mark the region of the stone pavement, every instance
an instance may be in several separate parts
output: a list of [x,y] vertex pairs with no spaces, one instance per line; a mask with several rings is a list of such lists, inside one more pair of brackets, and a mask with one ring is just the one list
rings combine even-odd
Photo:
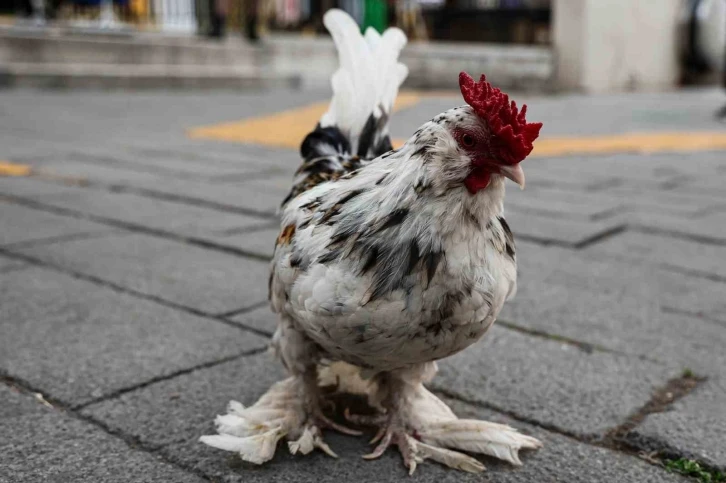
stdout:
[[[283,450],[265,467],[253,467],[196,441],[213,430],[213,419],[232,398],[249,405],[284,373],[265,350],[276,323],[266,304],[267,266],[276,233],[275,211],[299,159],[293,150],[186,138],[185,129],[267,114],[326,99],[326,92],[214,93],[46,93],[15,91],[0,96],[0,166],[30,166],[28,176],[0,178],[0,482],[210,481],[371,482],[397,481],[586,482],[673,482],[689,480],[664,470],[665,461],[688,457],[700,463],[717,480],[717,470],[726,470],[726,189],[726,151],[639,152],[536,158],[524,162],[528,190],[509,192],[505,209],[518,241],[520,279],[518,296],[505,307],[498,325],[477,345],[443,362],[433,387],[459,414],[506,422],[543,440],[544,449],[523,456],[524,466],[517,469],[484,457],[489,472],[472,476],[425,463],[410,479],[394,451],[371,463],[360,458],[367,448],[363,439],[330,434],[327,439],[340,456],[337,461],[320,454],[293,458]],[[566,96],[530,99],[531,118],[545,122],[545,135],[614,135],[631,132],[724,131],[711,114],[724,101],[718,90],[651,95],[595,97]],[[393,136],[403,138],[426,120],[461,101],[447,96],[429,97],[395,115]]]

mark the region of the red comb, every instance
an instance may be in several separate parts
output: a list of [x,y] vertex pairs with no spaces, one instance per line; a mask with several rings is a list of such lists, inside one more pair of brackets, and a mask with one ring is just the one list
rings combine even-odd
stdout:
[[520,113],[514,101],[509,101],[508,95],[486,81],[486,76],[482,75],[478,83],[474,81],[472,77],[465,72],[461,72],[459,76],[460,89],[465,100],[474,110],[478,116],[486,121],[496,142],[501,160],[510,164],[517,164],[529,155],[533,148],[533,142],[538,136],[543,123],[527,123],[525,118],[527,106],[523,105]]

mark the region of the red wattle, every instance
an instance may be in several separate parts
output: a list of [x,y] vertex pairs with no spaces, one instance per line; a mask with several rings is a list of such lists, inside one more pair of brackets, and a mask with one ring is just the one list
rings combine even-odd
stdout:
[[489,184],[491,180],[491,173],[483,168],[474,168],[464,181],[465,186],[471,194],[476,194],[480,190],[485,189]]

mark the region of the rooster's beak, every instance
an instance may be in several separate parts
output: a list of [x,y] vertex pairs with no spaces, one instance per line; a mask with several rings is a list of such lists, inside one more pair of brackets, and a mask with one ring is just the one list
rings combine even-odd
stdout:
[[518,164],[501,166],[500,169],[500,174],[511,180],[521,187],[523,190],[525,186],[525,178],[524,173],[519,163]]

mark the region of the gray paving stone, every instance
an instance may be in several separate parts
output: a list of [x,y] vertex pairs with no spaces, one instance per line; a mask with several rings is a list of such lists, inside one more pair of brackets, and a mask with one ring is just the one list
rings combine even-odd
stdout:
[[0,400],[4,401],[0,406],[0,426],[7,422],[8,419],[15,418],[27,415],[43,414],[45,407],[37,399],[33,399],[29,394],[20,392],[21,390],[13,386],[6,385],[5,383],[0,383]]
[[133,174],[184,179],[213,179],[217,177],[236,176],[267,171],[271,168],[268,164],[259,164],[259,160],[251,156],[245,156],[238,152],[236,156],[221,156],[210,153],[198,153],[181,149],[177,146],[166,148],[155,147],[115,146],[110,145],[86,147],[80,150],[78,145],[62,146],[52,145],[27,153],[21,152],[10,157],[15,162],[28,164],[38,172],[79,178],[86,177],[93,177],[113,183],[115,173],[118,181],[136,179]]
[[340,457],[336,460],[317,452],[303,457],[291,457],[282,446],[272,461],[261,467],[246,464],[222,452],[195,442],[178,443],[163,448],[159,451],[173,461],[193,463],[205,476],[231,482],[256,482],[335,483],[351,481],[391,482],[412,481],[425,483],[456,482],[558,483],[590,483],[594,481],[666,483],[675,482],[687,483],[686,479],[668,473],[662,469],[651,466],[639,459],[577,442],[573,440],[510,420],[494,413],[460,404],[451,404],[459,414],[514,425],[544,441],[544,448],[536,452],[522,454],[523,467],[513,467],[489,457],[478,457],[487,467],[487,473],[475,475],[445,468],[435,463],[425,462],[419,466],[414,476],[409,477],[394,447],[380,458],[372,461],[362,460],[361,455],[370,452],[372,447],[365,442],[373,433],[357,439],[332,433],[326,434],[326,441]]
[[16,270],[22,267],[27,266],[24,262],[0,255],[0,273]]
[[723,284],[703,279],[685,276],[642,262],[622,261],[594,250],[576,251],[518,243],[518,291],[514,299],[505,304],[499,318],[525,328],[566,337],[594,345],[658,360],[682,369],[686,367],[707,374],[721,371],[719,349],[726,340],[726,303],[723,298]]
[[[278,363],[268,353],[228,363],[152,385],[85,409],[84,413],[116,430],[138,437],[147,444],[162,445],[160,452],[179,464],[191,466],[213,480],[256,482],[280,481],[301,482],[382,481],[401,481],[407,475],[398,455],[391,449],[380,460],[366,461],[359,457],[370,450],[365,438],[353,438],[330,432],[326,433],[326,440],[341,457],[336,460],[317,452],[304,457],[291,457],[283,446],[279,448],[274,460],[261,467],[246,464],[227,453],[207,447],[196,441],[200,435],[213,433],[213,417],[224,411],[229,398],[250,405],[275,381],[284,376]],[[675,482],[683,480],[632,457],[577,442],[573,440],[464,403],[447,400],[461,417],[472,417],[510,424],[541,439],[545,445],[541,451],[523,454],[524,467],[515,468],[490,458],[482,458],[490,471],[484,475],[473,475],[452,471],[431,463],[421,465],[413,479],[422,482],[448,481],[559,482],[621,481]]]
[[629,215],[628,218],[630,223],[634,226],[642,227],[646,231],[650,230],[655,232],[656,236],[659,232],[673,232],[692,239],[698,240],[702,239],[713,243],[717,243],[726,246],[726,205],[724,205],[721,212],[712,213],[702,216],[685,219],[662,215],[646,215],[638,213]]
[[271,259],[273,255],[275,246],[275,241],[279,233],[279,228],[276,227],[267,229],[223,235],[215,235],[213,238],[220,243],[237,247],[243,250],[263,256]]
[[619,222],[611,220],[599,221],[571,221],[570,219],[545,217],[535,214],[529,214],[525,212],[508,210],[505,217],[515,236],[532,238],[540,241],[571,245],[577,245],[585,242],[596,236],[607,232],[618,226]]
[[268,187],[259,186],[254,182],[234,182],[210,184],[191,180],[170,180],[162,184],[147,181],[134,184],[136,186],[162,193],[199,199],[234,207],[259,211],[273,219],[288,191],[284,190],[269,189]]
[[72,192],[73,188],[63,184],[49,180],[45,180],[37,177],[0,177],[0,198],[3,194],[35,199],[43,196],[64,194]]
[[111,233],[113,229],[104,225],[85,220],[71,218],[41,211],[13,204],[9,202],[3,202],[0,198],[0,241],[0,245],[19,244],[50,239],[61,236],[86,234],[91,235],[99,235],[105,233]]
[[[595,436],[623,422],[629,415],[647,402],[653,389],[663,384],[673,374],[664,367],[630,358],[599,353],[587,354],[574,347],[551,341],[546,341],[496,328],[486,341],[442,363],[441,372],[432,385],[468,400],[492,404],[528,419],[586,436]],[[204,430],[205,419],[180,415],[175,412],[199,414],[200,404],[207,404],[222,412],[229,398],[239,398],[243,404],[250,404],[273,381],[282,377],[278,363],[273,361],[268,354],[244,359],[151,386],[89,408],[87,412],[122,431],[131,431],[151,444],[164,444],[181,441],[180,430],[189,436]],[[171,413],[160,417],[156,404],[182,393],[163,411]],[[184,419],[185,429],[173,422]],[[195,396],[184,397],[185,391],[193,391]],[[196,401],[200,396],[206,398],[204,403]]]
[[83,414],[90,416],[116,430],[135,436],[148,445],[161,446],[176,442],[193,441],[213,430],[213,420],[216,414],[224,414],[228,402],[233,399],[248,405],[254,403],[273,383],[286,377],[281,364],[270,352],[246,357],[149,385],[106,401],[91,405],[83,409]]
[[278,315],[274,314],[269,306],[265,306],[251,311],[236,315],[231,318],[232,321],[242,324],[243,326],[250,327],[271,334],[275,333],[278,321]]
[[136,291],[208,313],[223,313],[267,300],[268,263],[253,260],[178,242],[140,234],[125,235],[117,235],[103,239],[80,240],[33,247],[18,250],[79,272],[94,276]]
[[0,331],[4,334],[0,341],[0,370],[27,382],[45,393],[69,404],[76,405],[155,378],[265,346],[265,339],[212,320],[205,319],[92,284],[61,273],[39,268],[14,272],[13,276],[0,279]]
[[70,481],[81,483],[147,482],[152,483],[163,481],[186,483],[200,483],[205,480],[161,460],[157,457],[131,448],[121,440],[88,423],[76,419],[58,410],[45,407],[28,395],[16,393],[4,386],[0,386],[0,393],[4,407],[9,398],[11,411],[0,407],[0,432],[4,435],[0,440],[0,481],[29,483]]
[[508,211],[512,211],[525,214],[536,215],[580,221],[588,221],[606,217],[619,212],[623,209],[623,204],[619,201],[614,199],[602,200],[604,199],[592,200],[575,192],[564,192],[565,196],[551,196],[552,191],[536,190],[529,189],[522,191],[516,190],[508,190],[504,208]]
[[624,260],[645,260],[663,266],[670,267],[690,273],[697,273],[726,280],[726,246],[706,244],[661,235],[631,232],[627,232],[597,244],[593,249],[600,252],[608,253]]
[[183,147],[176,144],[166,147],[142,147],[136,146],[126,147],[123,154],[119,152],[115,156],[123,156],[123,159],[140,167],[151,165],[162,168],[174,170],[204,178],[217,178],[222,179],[226,176],[242,177],[246,174],[263,172],[277,169],[279,161],[273,157],[264,157],[246,154],[243,145],[235,145],[236,148],[228,153],[221,153],[210,150],[207,145],[202,149],[194,145]]
[[431,385],[465,400],[491,404],[527,419],[585,437],[597,437],[623,422],[650,399],[652,391],[676,375],[672,369],[634,357],[596,351],[589,354],[574,346],[555,341],[529,336],[495,326],[480,343],[440,363],[440,372]]
[[76,160],[62,159],[44,163],[42,167],[36,168],[36,173],[43,176],[56,177],[81,181],[98,181],[110,184],[128,184],[140,180],[153,180],[159,183],[165,182],[164,175],[142,171],[137,171],[130,169],[125,169],[116,165],[107,165],[102,163],[80,162]]
[[83,214],[106,218],[186,235],[201,237],[211,231],[259,225],[265,221],[258,218],[236,213],[215,210],[210,208],[152,198],[130,193],[117,193],[91,188],[75,188],[64,193],[40,198],[43,203],[79,212]]
[[708,380],[686,397],[676,402],[668,411],[649,415],[643,423],[635,429],[629,437],[632,441],[646,448],[658,449],[665,446],[685,455],[726,471],[726,445],[724,445],[724,433],[726,433],[726,378],[720,377]]

